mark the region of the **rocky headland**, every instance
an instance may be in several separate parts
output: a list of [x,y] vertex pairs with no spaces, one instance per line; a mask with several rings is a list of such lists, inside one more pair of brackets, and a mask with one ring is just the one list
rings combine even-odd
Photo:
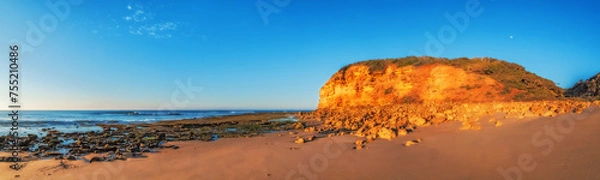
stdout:
[[[586,101],[579,97],[598,96],[598,76],[585,82],[579,83],[567,91],[557,86],[554,82],[527,71],[522,66],[493,58],[453,59],[426,57],[407,57],[406,58],[364,61],[346,66],[334,74],[321,89],[318,109],[311,113],[302,114],[302,119],[317,119],[323,122],[324,126],[317,130],[322,132],[342,131],[361,137],[365,137],[367,142],[377,139],[390,139],[407,134],[419,127],[434,125],[451,121],[459,121],[463,123],[462,129],[479,130],[480,118],[502,112],[505,118],[550,117],[566,113],[582,113],[587,107],[600,104],[600,102]],[[497,127],[502,124],[502,119],[493,119]]]

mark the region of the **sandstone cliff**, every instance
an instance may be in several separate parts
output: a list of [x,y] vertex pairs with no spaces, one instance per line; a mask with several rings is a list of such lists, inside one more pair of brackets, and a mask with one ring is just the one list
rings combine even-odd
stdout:
[[409,57],[398,59],[375,60],[356,63],[345,67],[333,75],[320,91],[319,109],[326,108],[366,106],[380,106],[389,104],[435,102],[476,102],[542,100],[554,100],[562,96],[563,90],[550,81],[527,71],[521,66],[503,61],[489,58],[483,58],[469,59],[463,58],[451,60],[438,58],[424,57]]
[[[301,114],[302,119],[317,119],[324,122],[324,126],[318,129],[319,132],[343,134],[347,133],[366,138],[367,143],[377,138],[389,139],[404,135],[421,126],[428,126],[450,121],[459,121],[463,123],[463,129],[479,129],[481,117],[498,113],[504,113],[506,118],[519,118],[545,116],[554,116],[565,113],[582,113],[584,109],[592,105],[599,105],[600,101],[595,103],[564,98],[564,90],[558,87],[552,82],[527,71],[520,65],[490,58],[477,58],[473,59],[461,58],[451,60],[442,58],[422,57],[408,57],[407,58],[365,61],[349,65],[336,72],[321,89],[318,109],[311,113]],[[365,145],[361,142],[356,144],[358,149]],[[497,126],[501,125],[500,119],[493,122]]]

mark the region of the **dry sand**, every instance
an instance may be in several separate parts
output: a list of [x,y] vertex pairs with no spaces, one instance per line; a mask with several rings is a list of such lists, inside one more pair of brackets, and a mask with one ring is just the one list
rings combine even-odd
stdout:
[[[58,166],[60,162],[53,160],[48,160],[29,162],[25,168],[19,171],[10,170],[7,163],[0,163],[0,179],[81,179],[85,180],[158,179],[287,179],[330,179],[505,179],[500,171],[510,171],[509,178],[536,179],[600,179],[600,108],[594,107],[586,110],[582,115],[567,114],[551,118],[512,119],[502,120],[503,126],[495,127],[485,119],[481,119],[482,129],[477,131],[467,130],[459,130],[461,124],[457,122],[421,128],[409,135],[390,140],[378,140],[367,145],[366,149],[356,150],[351,148],[358,137],[346,136],[329,138],[325,137],[305,144],[293,144],[294,138],[299,135],[306,137],[306,132],[294,136],[283,132],[280,136],[276,133],[254,138],[222,139],[212,142],[182,142],[172,143],[182,147],[177,150],[165,150],[159,153],[151,154],[148,158],[87,164],[81,161],[67,162],[74,167],[67,169]],[[422,138],[423,142],[417,145],[409,147],[402,146],[405,141]],[[290,150],[292,146],[300,149]],[[20,177],[14,178],[17,173]]]

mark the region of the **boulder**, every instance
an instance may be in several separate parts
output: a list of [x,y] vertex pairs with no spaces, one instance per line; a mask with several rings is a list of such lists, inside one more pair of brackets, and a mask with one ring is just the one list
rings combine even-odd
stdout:
[[396,137],[396,133],[395,133],[391,130],[387,128],[381,128],[377,134],[379,138],[390,140]]
[[293,142],[297,144],[301,144],[305,143],[305,140],[303,138],[298,138]]

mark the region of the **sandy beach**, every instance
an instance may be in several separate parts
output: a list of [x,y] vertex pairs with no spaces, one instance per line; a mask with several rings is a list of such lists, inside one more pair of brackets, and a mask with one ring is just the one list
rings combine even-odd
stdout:
[[[8,168],[8,163],[3,163],[0,167],[0,179],[108,179],[112,180],[131,179],[522,179],[599,179],[600,175],[597,171],[600,167],[600,124],[600,107],[590,107],[582,114],[565,114],[554,117],[550,117],[502,120],[503,125],[498,128],[482,119],[482,129],[477,131],[469,130],[459,130],[462,125],[458,122],[452,122],[439,125],[420,128],[408,135],[391,140],[377,140],[367,145],[365,149],[357,150],[353,149],[355,141],[360,138],[349,135],[319,138],[314,141],[303,144],[294,144],[295,136],[306,137],[314,133],[302,132],[292,135],[287,132],[266,134],[260,137],[248,138],[225,138],[210,142],[170,142],[181,147],[175,150],[169,149],[149,155],[145,158],[122,161],[86,163],[82,161],[65,161],[68,168],[63,168],[58,160],[43,160],[28,162],[25,168],[16,172]],[[405,141],[422,138],[422,143],[409,147],[404,146]]]
[[16,1],[0,0],[4,62],[4,97],[0,103],[3,108],[0,118],[0,180],[334,180],[447,180],[600,179],[600,37],[599,33],[600,1],[486,1],[472,0],[450,1],[306,1],[280,0],[230,1],[94,1],[76,0]]

